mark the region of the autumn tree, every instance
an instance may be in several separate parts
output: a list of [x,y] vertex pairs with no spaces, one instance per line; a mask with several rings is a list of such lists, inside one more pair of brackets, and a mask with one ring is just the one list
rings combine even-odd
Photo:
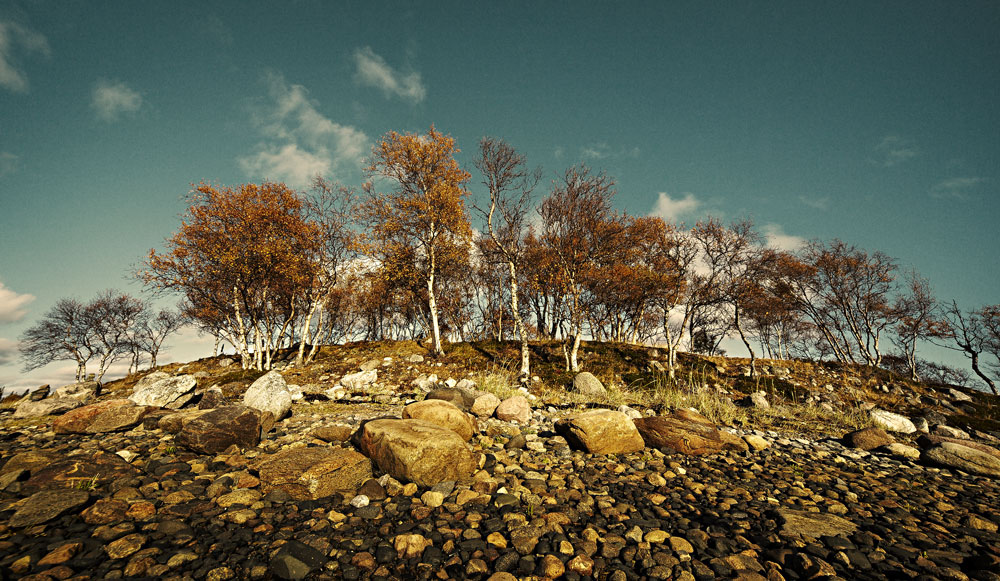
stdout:
[[524,258],[524,237],[527,226],[527,216],[531,206],[531,194],[541,177],[541,170],[528,171],[524,156],[502,140],[486,137],[480,141],[479,156],[474,163],[481,174],[490,197],[488,208],[475,207],[485,220],[491,244],[483,245],[483,257],[502,260],[507,267],[510,309],[521,344],[521,362],[520,375],[523,381],[530,377],[530,356],[527,330],[519,308],[518,270]]
[[218,331],[240,352],[243,368],[271,369],[273,355],[295,319],[302,289],[307,289],[322,264],[315,260],[321,243],[320,228],[308,215],[304,198],[281,183],[265,182],[261,184],[243,184],[233,188],[199,184],[191,194],[191,204],[183,216],[180,229],[166,241],[166,249],[162,254],[151,249],[144,268],[137,274],[153,289],[180,293],[185,297],[186,315],[202,322],[204,328]]
[[567,305],[569,332],[563,347],[567,370],[579,371],[578,354],[585,319],[584,286],[590,271],[604,258],[618,251],[624,228],[621,218],[610,205],[614,195],[614,181],[603,173],[594,174],[585,166],[581,165],[568,169],[538,209],[542,224],[542,240],[553,252],[568,295]]
[[366,199],[360,215],[369,228],[367,247],[376,258],[384,263],[395,255],[412,251],[425,281],[434,353],[442,354],[436,279],[442,264],[457,255],[467,253],[471,237],[471,228],[464,204],[464,197],[469,195],[464,186],[470,177],[469,173],[461,169],[454,157],[459,151],[452,138],[439,132],[432,126],[426,135],[388,133],[373,147],[371,159],[365,170],[369,178],[380,178],[392,186],[387,192],[377,191],[374,183],[365,184]]

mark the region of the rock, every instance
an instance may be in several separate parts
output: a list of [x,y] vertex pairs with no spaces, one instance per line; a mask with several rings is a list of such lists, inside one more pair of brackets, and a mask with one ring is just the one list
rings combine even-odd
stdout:
[[749,445],[743,438],[736,434],[723,430],[719,430],[719,435],[723,445],[723,450],[732,450],[743,453],[749,451]]
[[426,548],[434,544],[432,541],[418,534],[403,534],[395,536],[393,543],[399,559],[407,559],[420,557]]
[[935,435],[950,438],[966,440],[970,440],[971,436],[963,430],[942,424],[935,425],[931,433]]
[[327,559],[325,555],[310,546],[295,540],[289,540],[275,553],[270,562],[269,568],[274,575],[282,579],[298,581],[304,579],[312,572],[325,566]]
[[556,431],[561,435],[574,447],[596,454],[629,453],[643,449],[644,442],[633,421],[622,412],[607,410],[597,410],[583,413],[570,418],[558,421],[555,425]]
[[202,414],[183,425],[175,438],[178,443],[196,452],[207,454],[218,454],[233,445],[243,448],[252,448],[260,442],[262,427],[271,412],[263,412],[244,406],[234,405],[214,409]]
[[747,407],[752,407],[756,409],[767,410],[771,407],[767,397],[767,393],[763,391],[757,391],[749,395],[740,402],[743,405]]
[[191,421],[204,415],[211,410],[194,409],[165,414],[157,419],[156,427],[170,434],[177,434]]
[[858,529],[857,525],[850,521],[838,516],[827,513],[818,513],[789,509],[778,509],[778,513],[783,521],[781,532],[787,535],[801,535],[818,539],[825,536],[851,535]]
[[424,420],[449,429],[455,432],[465,441],[471,439],[476,430],[473,420],[461,409],[450,402],[437,399],[426,399],[426,400],[410,404],[404,407],[402,411],[403,420],[411,418]]
[[360,371],[369,371],[378,369],[382,364],[383,360],[379,359],[373,359],[363,362],[360,366]]
[[502,401],[496,395],[486,392],[478,392],[470,408],[470,412],[481,418],[487,418],[492,416]]
[[313,431],[313,436],[321,440],[328,442],[344,442],[350,440],[354,428],[350,426],[339,424],[324,426],[317,428]]
[[145,389],[161,380],[170,378],[171,375],[162,371],[152,371],[140,379],[133,388],[133,393]]
[[58,457],[45,466],[32,470],[31,475],[23,484],[24,491],[34,491],[52,489],[98,489],[109,483],[134,477],[140,472],[117,454],[99,452],[95,453],[84,453]]
[[171,409],[179,409],[194,397],[194,391],[197,381],[193,375],[182,375],[174,377],[167,377],[150,382],[142,381],[138,384],[129,399],[139,405],[153,406]]
[[886,446],[895,442],[894,438],[882,429],[874,426],[854,431],[849,433],[844,436],[844,445],[850,447],[865,450],[872,450],[882,446]]
[[300,447],[283,450],[273,455],[267,456],[258,465],[258,469],[262,488],[265,494],[275,490],[282,490],[296,500],[313,500],[339,493],[352,494],[368,479],[372,477],[372,465],[369,459],[355,451],[346,448]]
[[617,411],[621,412],[631,419],[637,419],[643,417],[643,414],[639,411],[627,405],[622,404]]
[[101,384],[95,381],[86,381],[63,386],[55,390],[51,397],[73,397],[80,400],[85,403],[100,394]]
[[144,406],[139,406],[126,399],[115,399],[88,405],[71,410],[53,421],[53,430],[57,433],[65,434],[70,433],[102,433],[127,429],[135,426],[147,415],[152,412],[155,408]]
[[473,395],[463,390],[452,387],[446,387],[442,388],[437,388],[432,390],[426,395],[425,400],[436,400],[445,401],[450,403],[464,411],[469,410],[474,400]]
[[470,477],[477,467],[471,448],[453,431],[423,420],[415,419],[380,419],[367,422],[358,430],[358,441],[360,450],[375,462],[381,470],[398,479],[408,480],[422,486],[432,486],[443,481],[457,481]]
[[949,388],[947,392],[949,396],[953,401],[962,402],[972,402],[972,397],[964,392],[958,390],[954,388]]
[[922,456],[925,460],[937,464],[975,474],[993,477],[1000,477],[1000,458],[983,451],[963,445],[946,441],[927,449],[923,451]]
[[207,410],[225,406],[229,404],[229,402],[219,387],[213,386],[204,392],[198,402],[197,407],[200,410]]
[[8,524],[12,527],[26,527],[45,523],[88,502],[90,497],[89,493],[81,490],[65,489],[39,491],[27,499],[10,518]]
[[896,432],[906,434],[912,434],[918,430],[911,420],[902,415],[879,409],[872,409],[869,413],[875,424],[888,431]]
[[377,370],[374,369],[366,371],[362,371],[357,373],[346,375],[341,378],[340,383],[343,387],[353,391],[364,391],[377,381],[378,375]]
[[770,442],[764,438],[757,435],[749,434],[743,436],[743,439],[749,447],[755,451],[759,451],[764,450],[770,447]]
[[959,439],[933,435],[922,435],[916,442],[923,448],[929,448],[947,442],[952,443],[974,449],[997,458],[1000,461],[1000,450],[982,443],[970,440]]
[[516,421],[522,424],[526,424],[529,420],[531,415],[531,408],[527,399],[521,395],[516,395],[502,401],[495,410],[496,417],[501,420],[506,421]]
[[37,417],[41,416],[62,414],[83,405],[82,400],[71,397],[54,397],[49,399],[37,400],[27,398],[21,401],[15,409],[13,417],[18,418]]
[[607,391],[599,379],[590,372],[580,372],[575,376],[571,387],[571,391],[587,397],[599,398],[607,396]]
[[23,471],[33,473],[58,460],[61,458],[58,453],[50,451],[31,450],[19,453],[9,458],[0,470],[0,478],[9,474],[19,474]]
[[254,381],[244,394],[243,405],[254,409],[271,413],[277,421],[281,419],[290,411],[292,405],[292,398],[284,379],[277,371],[271,371]]
[[49,384],[45,384],[38,387],[27,394],[27,397],[32,401],[40,401],[45,398],[49,396],[51,389]]
[[647,447],[659,449],[665,448],[678,453],[689,455],[700,455],[717,453],[727,449],[727,444],[718,428],[709,420],[696,412],[680,409],[668,415],[647,417],[633,421]]
[[422,355],[416,354],[411,354],[407,359],[408,362],[413,363],[420,363],[424,362],[424,358]]
[[894,456],[911,460],[917,460],[920,456],[920,450],[911,446],[898,442],[894,442],[882,447],[886,452]]

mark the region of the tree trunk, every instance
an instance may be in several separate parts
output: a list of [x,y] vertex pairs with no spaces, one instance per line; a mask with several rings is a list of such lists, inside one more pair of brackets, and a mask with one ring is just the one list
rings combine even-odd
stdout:
[[302,327],[298,352],[296,357],[295,366],[300,367],[304,364],[305,354],[305,346],[307,342],[312,342],[311,326],[314,313],[319,305],[319,301],[313,301]]
[[511,279],[510,285],[512,314],[521,344],[521,363],[520,376],[523,381],[530,379],[530,357],[527,332],[522,318],[519,312],[518,297],[518,287],[515,266],[513,262],[509,262],[509,267]]
[[428,304],[430,312],[432,326],[433,344],[433,350],[436,355],[444,354],[441,344],[438,315],[435,293],[434,292],[434,276],[433,272],[428,277],[427,284],[429,299]]
[[750,378],[756,378],[757,374],[756,367],[756,354],[744,333],[740,320],[739,311],[740,313],[738,306],[734,310],[734,324],[742,341],[746,347],[750,355]]
[[979,356],[979,353],[972,349],[967,350],[971,357],[971,363],[973,371],[989,386],[994,395],[1000,395],[993,380],[981,371],[978,360]]

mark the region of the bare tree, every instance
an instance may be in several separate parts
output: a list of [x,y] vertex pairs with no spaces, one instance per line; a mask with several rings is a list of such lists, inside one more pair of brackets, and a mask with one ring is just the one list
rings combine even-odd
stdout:
[[143,352],[147,353],[150,358],[150,369],[157,367],[157,358],[166,337],[176,332],[188,323],[181,314],[175,311],[164,309],[154,315],[148,312],[140,321],[136,333],[136,338]]
[[524,237],[527,224],[526,218],[531,206],[531,194],[541,177],[541,170],[528,171],[524,157],[504,141],[485,136],[480,142],[480,156],[473,162],[482,175],[490,196],[489,209],[473,206],[476,211],[485,219],[492,246],[486,244],[484,255],[497,254],[506,264],[508,271],[510,309],[521,344],[521,380],[526,381],[530,376],[530,356],[527,331],[519,309],[518,270],[524,256]]
[[86,308],[87,323],[93,338],[95,353],[99,359],[96,381],[101,381],[110,366],[119,359],[131,354],[130,343],[131,339],[130,332],[137,326],[146,310],[146,306],[141,300],[115,290],[109,289],[100,293]]
[[994,378],[985,372],[982,367],[980,357],[985,353],[1000,360],[1000,305],[993,305],[966,313],[959,308],[957,302],[953,301],[943,309],[943,324],[934,334],[935,338],[945,340],[942,346],[959,351],[969,358],[974,373],[987,384],[994,395],[999,395]]
[[96,353],[95,342],[89,325],[90,321],[87,315],[87,306],[75,299],[65,298],[59,300],[36,324],[24,331],[20,338],[19,349],[25,372],[37,369],[55,361],[66,360],[75,361],[77,365],[75,377],[78,382],[86,379],[86,365]]
[[896,308],[898,319],[892,339],[904,357],[911,380],[919,381],[916,348],[918,341],[929,338],[933,334],[937,323],[934,317],[937,307],[937,302],[931,290],[929,282],[913,270],[906,274],[907,293],[897,299]]

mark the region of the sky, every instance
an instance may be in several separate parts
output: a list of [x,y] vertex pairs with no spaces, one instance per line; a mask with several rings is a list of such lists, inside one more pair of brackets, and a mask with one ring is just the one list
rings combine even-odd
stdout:
[[[426,132],[431,123],[457,140],[459,161],[470,171],[478,140],[486,135],[502,138],[543,169],[545,185],[577,162],[605,171],[617,181],[617,207],[634,215],[654,214],[690,224],[709,215],[728,220],[750,216],[776,247],[792,248],[806,240],[839,238],[868,250],[881,250],[929,279],[937,296],[968,308],[997,303],[1000,205],[1000,3],[994,1],[678,2],[175,2],[2,0],[0,4],[0,384],[12,389],[69,382],[74,366],[66,362],[24,374],[17,359],[17,338],[64,296],[88,300],[107,287],[142,293],[128,273],[177,229],[191,184],[203,181],[227,185],[271,179],[302,189],[316,172],[351,186],[362,182],[360,167],[375,140],[389,131]],[[209,356],[212,342],[189,333],[169,340],[165,360]],[[474,199],[484,191],[475,177],[470,186]]]

